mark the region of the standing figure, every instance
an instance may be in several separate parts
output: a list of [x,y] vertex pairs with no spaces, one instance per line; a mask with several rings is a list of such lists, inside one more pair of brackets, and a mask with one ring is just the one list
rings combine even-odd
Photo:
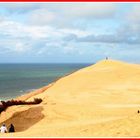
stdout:
[[106,57],[106,60],[108,60],[108,57]]
[[7,133],[7,128],[5,124],[3,124],[0,129],[0,132],[3,133]]
[[13,124],[11,124],[9,129],[9,133],[14,132],[15,132],[15,128]]

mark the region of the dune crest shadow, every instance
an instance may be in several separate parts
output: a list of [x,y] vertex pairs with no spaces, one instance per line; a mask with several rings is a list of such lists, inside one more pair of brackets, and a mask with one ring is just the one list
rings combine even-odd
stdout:
[[[8,128],[9,128],[10,124],[12,123],[15,127],[16,132],[19,132],[27,130],[29,128],[44,118],[44,117],[43,113],[42,115],[43,107],[39,106],[37,107],[33,107],[28,109],[24,111],[20,111],[13,114],[12,117],[2,123],[5,123]],[[0,123],[1,126],[3,124],[1,123]]]

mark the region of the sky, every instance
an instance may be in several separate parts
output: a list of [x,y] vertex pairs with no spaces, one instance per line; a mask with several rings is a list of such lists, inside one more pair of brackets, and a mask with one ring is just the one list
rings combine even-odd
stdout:
[[94,63],[105,58],[106,56],[111,59],[115,59],[135,63],[140,63],[140,3],[122,3],[98,2],[68,3],[64,3],[0,3],[0,63]]

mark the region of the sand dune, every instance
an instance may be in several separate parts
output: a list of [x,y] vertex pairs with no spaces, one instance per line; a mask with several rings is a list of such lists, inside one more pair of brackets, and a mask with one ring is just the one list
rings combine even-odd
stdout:
[[42,103],[38,105],[24,106],[14,106],[7,109],[6,112],[2,112],[0,119],[0,123],[4,122],[8,125],[12,122],[15,126],[17,132],[12,134],[0,134],[0,137],[131,137],[140,137],[140,114],[136,113],[139,108],[140,110],[140,65],[134,64],[130,64],[123,62],[112,60],[102,60],[96,64],[82,69],[60,79],[54,83],[48,88],[41,90],[40,88],[39,92],[34,92],[20,97],[20,99],[27,100],[32,100],[36,97],[44,99]]

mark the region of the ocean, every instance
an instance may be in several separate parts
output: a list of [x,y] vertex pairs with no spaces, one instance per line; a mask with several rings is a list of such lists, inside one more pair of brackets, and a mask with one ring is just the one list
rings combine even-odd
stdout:
[[77,70],[88,66],[92,64],[0,64],[0,100],[6,100],[11,99],[26,93],[33,90],[40,88],[49,84],[55,81],[59,78],[71,73]]

